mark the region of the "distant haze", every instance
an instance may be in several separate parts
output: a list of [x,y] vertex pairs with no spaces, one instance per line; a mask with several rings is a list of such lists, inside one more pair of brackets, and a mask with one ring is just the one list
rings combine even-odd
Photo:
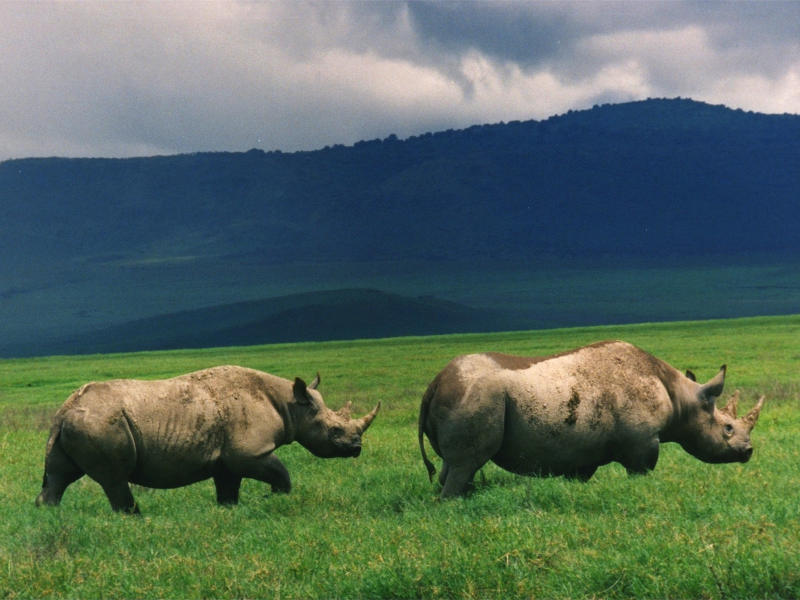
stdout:
[[97,156],[118,157],[256,148],[292,151],[397,135],[402,138],[421,133],[502,121],[538,119],[600,103],[659,97],[685,97],[763,113],[800,113],[800,1],[697,1],[519,2],[493,1],[447,2],[229,1],[111,2],[87,0],[79,2],[0,2],[0,160],[32,156]]

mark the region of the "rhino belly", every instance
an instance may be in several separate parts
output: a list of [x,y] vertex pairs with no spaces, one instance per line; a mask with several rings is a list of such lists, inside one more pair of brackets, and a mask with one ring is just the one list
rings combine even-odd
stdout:
[[574,475],[589,467],[596,467],[610,462],[604,451],[598,452],[588,452],[582,455],[576,455],[572,453],[560,453],[561,448],[555,444],[545,447],[526,448],[521,450],[514,448],[503,448],[491,459],[500,467],[515,474],[531,476],[549,476]]
[[159,454],[144,458],[131,475],[129,479],[131,483],[148,487],[164,489],[180,487],[210,478],[214,471],[214,461],[202,459],[198,460],[190,457]]
[[499,466],[516,474],[536,476],[563,475],[572,475],[588,467],[610,463],[610,442],[604,435],[574,427],[557,426],[539,422],[519,421],[515,423],[506,423],[503,442],[499,452],[491,459]]

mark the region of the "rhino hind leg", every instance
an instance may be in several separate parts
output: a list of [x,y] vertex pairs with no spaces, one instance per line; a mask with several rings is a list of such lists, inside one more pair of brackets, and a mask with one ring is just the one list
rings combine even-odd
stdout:
[[474,489],[473,479],[475,474],[482,465],[480,465],[468,465],[450,466],[443,484],[443,488],[440,496],[442,499],[465,495]]
[[499,450],[502,440],[502,428],[496,431],[487,430],[488,435],[477,445],[473,439],[471,444],[463,439],[453,436],[441,445],[449,450],[444,451],[442,471],[439,479],[442,489],[440,499],[466,495],[474,489],[473,480],[475,475],[488,461],[493,459]]
[[439,482],[442,487],[445,483],[449,472],[449,464],[443,461],[441,469],[439,476]]
[[472,416],[467,422],[439,428],[438,445],[443,462],[442,473],[439,480],[442,485],[440,499],[465,495],[473,489],[473,477],[489,460],[494,460],[502,446],[504,434],[504,418],[497,417],[498,405],[488,405],[482,412]]
[[36,506],[47,505],[56,506],[60,504],[64,492],[69,485],[83,476],[85,472],[76,465],[64,451],[57,440],[52,446],[46,460],[45,471],[43,479],[42,489],[35,502]]

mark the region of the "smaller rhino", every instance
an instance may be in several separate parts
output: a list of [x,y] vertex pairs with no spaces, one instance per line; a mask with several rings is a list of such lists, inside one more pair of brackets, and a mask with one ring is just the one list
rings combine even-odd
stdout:
[[128,483],[154,488],[176,488],[213,477],[218,504],[238,504],[241,479],[250,478],[269,483],[274,492],[288,493],[292,487],[287,469],[273,453],[277,447],[297,441],[318,457],[358,457],[361,451],[361,437],[378,413],[380,403],[362,419],[350,419],[350,402],[337,413],[326,407],[318,390],[319,374],[309,386],[299,377],[294,382],[259,371],[235,366],[220,366],[165,380],[147,381],[125,379],[88,383],[73,393],[56,414],[47,445],[43,486],[35,504],[58,505],[67,486],[86,474],[102,486],[114,511],[140,513]]

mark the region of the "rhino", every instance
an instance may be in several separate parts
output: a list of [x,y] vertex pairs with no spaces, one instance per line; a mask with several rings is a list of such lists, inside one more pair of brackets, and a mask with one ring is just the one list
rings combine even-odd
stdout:
[[708,383],[700,384],[689,370],[685,374],[634,345],[621,341],[605,341],[552,356],[531,358],[491,352],[461,356],[452,360],[431,382],[422,399],[418,425],[419,447],[431,480],[436,470],[426,454],[423,434],[444,463],[439,477],[442,498],[466,494],[472,487],[473,474],[490,460],[507,471],[526,476],[562,476],[588,481],[599,467],[616,460],[631,474],[644,474],[655,468],[661,442],[677,442],[690,454],[707,463],[747,462],[754,451],[749,438],[763,405],[763,395],[745,417],[736,418],[738,391],[723,409],[714,406],[723,391],[726,365]]
[[263,372],[236,366],[219,366],[164,380],[149,381],[126,379],[87,383],[74,392],[57,412],[47,441],[43,485],[35,505],[58,505],[66,488],[85,474],[101,485],[114,511],[140,513],[128,483],[161,489],[180,487],[213,477],[218,504],[238,504],[241,479],[250,478],[269,483],[273,492],[288,493],[291,488],[289,472],[273,452],[277,447],[297,441],[317,457],[357,457],[362,450],[362,436],[380,409],[380,401],[369,414],[359,419],[350,418],[350,402],[337,413],[326,407],[318,390],[319,373],[309,386],[299,377],[292,381]]

